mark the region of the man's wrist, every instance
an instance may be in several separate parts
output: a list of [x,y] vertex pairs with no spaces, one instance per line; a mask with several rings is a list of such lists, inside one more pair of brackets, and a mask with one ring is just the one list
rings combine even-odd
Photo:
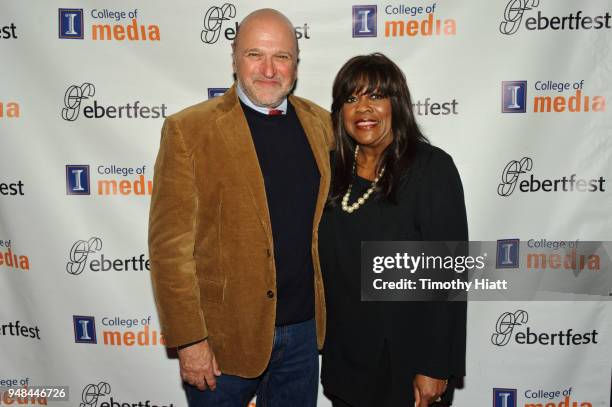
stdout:
[[206,336],[205,338],[192,342],[186,344],[180,345],[176,347],[177,351],[191,346],[204,341],[208,339],[207,338]]

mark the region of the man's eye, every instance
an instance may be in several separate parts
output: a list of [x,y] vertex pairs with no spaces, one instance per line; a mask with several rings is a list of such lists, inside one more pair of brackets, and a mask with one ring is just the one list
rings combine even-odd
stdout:
[[247,57],[259,57],[260,55],[259,53],[255,52],[248,52],[247,55]]
[[284,60],[288,60],[290,59],[288,55],[277,55],[277,58],[280,59]]

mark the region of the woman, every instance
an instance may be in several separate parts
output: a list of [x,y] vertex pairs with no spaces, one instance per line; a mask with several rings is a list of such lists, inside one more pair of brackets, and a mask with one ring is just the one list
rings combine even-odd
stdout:
[[467,222],[461,180],[450,156],[427,142],[416,124],[406,80],[401,70],[383,54],[352,57],[338,72],[333,88],[332,116],[337,148],[332,160],[334,171],[328,204],[319,228],[319,251],[325,286],[328,318],[326,340],[323,354],[322,383],[334,406],[371,407],[392,406],[423,407],[437,400],[446,389],[448,377],[463,377],[465,366],[465,303],[403,302],[360,302],[360,241],[467,241]]

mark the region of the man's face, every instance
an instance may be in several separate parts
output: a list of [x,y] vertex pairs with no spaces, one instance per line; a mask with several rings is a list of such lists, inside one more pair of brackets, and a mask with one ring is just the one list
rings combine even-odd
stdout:
[[251,101],[258,106],[276,108],[288,94],[293,86],[297,73],[297,52],[295,34],[291,28],[285,22],[269,18],[252,20],[240,28],[239,40],[235,46],[233,58],[233,65],[234,71],[242,88]]

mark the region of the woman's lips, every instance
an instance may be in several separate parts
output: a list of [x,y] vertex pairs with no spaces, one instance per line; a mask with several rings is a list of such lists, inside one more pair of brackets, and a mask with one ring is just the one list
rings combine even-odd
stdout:
[[355,122],[355,126],[360,129],[370,129],[374,127],[380,123],[376,120],[370,119],[360,119]]

